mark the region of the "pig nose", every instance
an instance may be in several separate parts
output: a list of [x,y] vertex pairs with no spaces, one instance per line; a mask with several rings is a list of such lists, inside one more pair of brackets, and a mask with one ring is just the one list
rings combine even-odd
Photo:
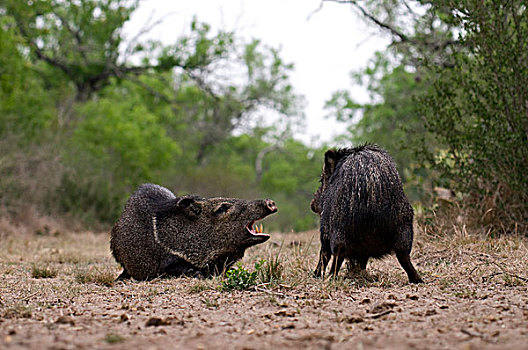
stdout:
[[274,201],[270,199],[267,199],[264,201],[267,208],[273,213],[277,211],[278,210],[276,205]]

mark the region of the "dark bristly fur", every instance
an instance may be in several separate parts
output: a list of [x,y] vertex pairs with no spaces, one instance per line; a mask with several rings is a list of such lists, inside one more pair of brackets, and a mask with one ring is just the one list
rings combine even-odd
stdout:
[[253,234],[248,231],[247,226],[278,210],[272,200],[246,200],[231,198],[204,198],[197,196],[189,196],[177,197],[166,188],[151,184],[144,184],[130,197],[120,218],[112,229],[110,246],[116,261],[122,265],[124,269],[118,279],[126,279],[132,277],[138,280],[148,280],[162,275],[179,276],[207,276],[227,270],[234,262],[243,257],[245,250],[251,246],[267,241],[270,237],[265,234]]
[[379,258],[394,252],[412,283],[422,283],[423,281],[411,263],[410,256],[413,239],[413,210],[403,191],[402,183],[393,160],[388,153],[377,146],[368,144],[357,147],[326,151],[320,186],[314,195],[311,205],[312,210],[320,215],[320,233],[321,245],[320,258],[314,274],[319,277],[323,276],[330,258],[334,257],[331,269],[333,276],[337,274],[344,260],[347,259],[365,269],[369,258]]

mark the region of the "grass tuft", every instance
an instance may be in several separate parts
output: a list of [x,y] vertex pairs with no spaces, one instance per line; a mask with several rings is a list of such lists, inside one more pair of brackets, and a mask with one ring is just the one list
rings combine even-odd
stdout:
[[191,294],[197,294],[205,291],[216,290],[218,289],[218,280],[217,276],[209,279],[201,279],[197,280],[193,279],[191,282],[191,285],[187,288],[187,292]]
[[9,319],[20,318],[31,318],[32,316],[32,309],[31,307],[21,303],[19,303],[12,306],[13,307],[8,307],[3,313],[1,318]]
[[125,338],[122,336],[118,334],[114,333],[108,333],[104,339],[108,344],[115,344],[120,343],[125,341]]
[[283,274],[285,268],[282,261],[281,252],[283,247],[284,241],[283,241],[280,246],[278,253],[274,257],[270,252],[270,258],[266,261],[262,261],[263,263],[259,270],[259,278],[262,283],[267,284],[280,284],[283,280]]
[[87,269],[81,269],[76,271],[75,275],[75,279],[79,284],[95,283],[95,284],[109,287],[114,285],[115,279],[114,273],[107,271],[102,271],[93,267]]
[[32,268],[32,272],[31,274],[32,278],[55,278],[58,274],[58,270],[49,266],[39,267],[41,266],[33,265]]

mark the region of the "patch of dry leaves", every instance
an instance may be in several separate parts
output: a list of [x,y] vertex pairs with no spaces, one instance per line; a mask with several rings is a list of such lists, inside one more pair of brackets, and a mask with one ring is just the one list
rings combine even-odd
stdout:
[[[382,348],[481,349],[528,348],[528,245],[525,238],[510,236],[495,238],[470,235],[464,230],[449,236],[423,235],[419,228],[411,258],[427,284],[408,285],[406,276],[394,257],[369,262],[367,274],[345,273],[336,279],[318,280],[310,276],[317,262],[319,245],[317,232],[274,234],[270,242],[250,249],[242,261],[250,271],[258,259],[277,260],[282,268],[282,278],[272,283],[258,285],[250,291],[220,292],[221,278],[205,280],[185,279],[160,279],[149,282],[111,283],[121,270],[109,253],[109,234],[77,233],[42,230],[37,234],[4,225],[0,237],[0,349],[121,349],[137,348],[220,349],[335,348],[374,349]],[[56,277],[33,278],[34,266],[56,270]]]

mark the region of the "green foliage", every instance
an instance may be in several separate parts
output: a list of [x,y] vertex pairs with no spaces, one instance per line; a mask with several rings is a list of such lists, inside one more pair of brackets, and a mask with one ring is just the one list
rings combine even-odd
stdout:
[[346,3],[369,23],[380,28],[391,36],[392,41],[385,51],[376,53],[374,57],[365,68],[351,74],[355,83],[366,88],[369,94],[370,102],[362,103],[354,99],[348,91],[337,91],[326,104],[331,116],[348,124],[347,133],[340,137],[341,142],[360,144],[367,142],[376,143],[387,150],[395,160],[409,197],[413,200],[425,201],[432,180],[437,181],[437,175],[428,164],[422,164],[417,155],[422,144],[435,148],[437,144],[434,136],[428,135],[425,131],[425,121],[418,108],[417,100],[431,89],[427,78],[430,72],[422,66],[425,58],[438,65],[450,65],[449,53],[459,45],[453,37],[453,24],[443,20],[441,12],[427,2],[412,0],[404,2],[363,0]]
[[92,158],[97,159],[96,169],[104,169],[118,178],[125,179],[130,183],[137,184],[141,181],[153,181],[155,172],[169,168],[181,151],[177,143],[166,135],[165,129],[160,124],[157,116],[151,113],[140,103],[128,100],[121,103],[114,100],[101,99],[96,102],[88,102],[79,109],[79,113],[84,116],[83,120],[77,127],[73,136],[74,143],[89,153]]
[[423,200],[425,196],[423,183],[431,176],[429,171],[416,160],[415,150],[418,146],[420,140],[429,144],[433,143],[432,139],[424,137],[425,129],[424,122],[418,111],[416,100],[426,92],[428,87],[421,76],[425,73],[418,74],[413,68],[402,63],[398,65],[390,62],[389,55],[378,52],[374,58],[367,67],[354,73],[353,77],[356,82],[366,88],[369,93],[371,102],[361,103],[354,100],[347,91],[341,91],[334,93],[331,99],[327,102],[326,107],[336,119],[347,123],[347,133],[340,138],[352,144],[375,143],[386,149],[396,162],[400,174],[406,186],[406,192],[411,200]]
[[435,73],[432,78],[434,88],[421,101],[421,110],[427,121],[427,129],[441,144],[440,152],[424,146],[428,160],[454,180],[453,185],[462,190],[481,197],[491,199],[491,204],[484,205],[483,210],[499,211],[501,225],[512,231],[518,223],[526,223],[528,219],[526,208],[528,193],[526,185],[526,174],[528,170],[528,128],[526,123],[528,112],[528,38],[528,19],[526,5],[523,1],[501,2],[466,1],[442,1],[438,3],[439,9],[444,11],[445,19],[461,28],[460,42],[464,45],[464,50],[451,56],[454,68],[441,68],[429,61],[429,68]]
[[126,339],[126,338],[116,333],[108,333],[103,340],[109,344],[116,344],[124,342]]
[[253,272],[250,272],[243,267],[241,262],[237,262],[235,266],[226,272],[226,278],[222,282],[221,288],[223,291],[240,290],[246,290],[256,285],[258,276],[263,265],[265,261],[261,260],[255,263],[255,267]]
[[43,83],[31,68],[31,63],[23,54],[20,49],[20,44],[23,40],[14,27],[14,20],[8,16],[1,16],[0,21],[0,136],[5,137],[10,130],[17,130],[24,141],[34,140],[38,134],[51,125],[55,111],[52,101],[44,98],[47,94]]
[[[366,20],[388,31],[392,36],[393,42],[385,55],[380,55],[363,71],[355,76],[371,93],[374,103],[360,105],[345,92],[336,93],[328,105],[338,119],[351,122],[350,135],[346,140],[376,141],[394,155],[404,176],[412,180],[425,177],[433,178],[435,183],[466,193],[465,202],[480,211],[476,216],[484,218],[505,231],[526,232],[527,212],[525,204],[528,198],[525,175],[528,169],[528,134],[526,120],[528,113],[528,55],[528,20],[526,4],[520,0],[508,2],[468,0],[442,0],[431,2],[414,1],[404,2],[391,2],[360,1],[347,3],[362,14]],[[397,153],[393,147],[401,143],[416,152]]]
[[84,268],[78,269],[75,273],[75,280],[80,284],[85,284],[92,283],[103,286],[110,287],[114,285],[115,279],[114,273],[112,271],[104,270],[100,270],[93,267],[88,268]]
[[388,151],[395,159],[399,167],[400,173],[411,166],[413,157],[409,135],[423,133],[423,123],[417,111],[415,98],[424,92],[426,88],[417,74],[411,71],[411,67],[403,65],[394,66],[390,64],[387,56],[378,52],[375,58],[368,67],[353,74],[355,80],[366,88],[370,95],[371,102],[362,104],[356,101],[346,91],[336,92],[326,106],[330,111],[331,115],[335,115],[338,120],[348,122],[348,126],[346,138],[354,144],[361,144],[367,142],[377,143]]
[[[191,193],[256,198],[282,196],[286,210],[292,217],[268,226],[302,229],[313,227],[314,215],[306,216],[310,195],[316,187],[309,179],[305,165],[314,166],[305,157],[312,150],[296,143],[288,133],[277,138],[278,130],[288,130],[302,119],[301,100],[290,85],[289,76],[293,66],[282,61],[278,50],[265,46],[258,39],[245,44],[232,32],[221,31],[213,33],[209,25],[194,19],[187,34],[178,37],[169,45],[154,41],[142,42],[139,37],[127,43],[122,36],[122,27],[139,4],[134,0],[83,0],[72,2],[45,0],[30,2],[7,0],[0,2],[0,111],[2,150],[14,140],[28,146],[8,148],[0,160],[0,181],[1,204],[11,207],[18,203],[33,203],[43,212],[64,214],[91,224],[115,222],[126,200],[139,184],[147,182],[161,183],[180,194]],[[260,151],[276,143],[278,148],[263,158],[263,166],[257,176],[255,164]],[[271,110],[279,118],[274,128],[267,127],[260,115]],[[302,156],[298,165],[293,154]],[[34,171],[46,179],[36,179]],[[33,155],[35,147],[40,153]]]
[[139,96],[128,95],[128,98],[119,99],[120,95],[111,92],[97,101],[90,101],[78,106],[77,112],[81,119],[72,132],[72,136],[63,152],[63,162],[67,169],[63,176],[57,193],[51,198],[61,211],[67,212],[90,222],[113,222],[119,214],[127,197],[140,184],[146,182],[161,182],[165,173],[174,165],[181,150],[180,146],[166,134],[166,130],[156,115],[147,110]]
[[259,149],[265,147],[265,143],[261,139],[252,137],[246,134],[242,134],[244,135],[228,137],[207,152],[202,163],[198,165],[194,158],[186,160],[185,169],[183,169],[186,175],[184,179],[180,180],[179,188],[183,191],[199,193],[203,195],[211,196],[254,197],[258,195],[258,189],[255,183],[255,169],[254,165],[256,156]]
[[276,215],[268,219],[270,223],[284,231],[304,231],[317,226],[317,216],[310,211],[310,202],[313,198],[313,193],[317,189],[321,172],[324,149],[313,150],[297,140],[287,139],[279,150],[271,153],[264,158],[264,172],[260,185],[261,191],[275,200],[280,211],[281,215]]
[[275,284],[280,283],[283,279],[284,265],[281,257],[282,245],[285,242],[282,242],[279,252],[275,256],[271,256],[267,261],[264,261],[259,271],[259,278],[262,283],[267,284]]
[[[210,35],[211,28],[208,24],[199,22],[195,17],[191,24],[191,33],[178,39],[174,45],[170,45],[162,48],[159,57],[155,60],[159,63],[154,67],[159,71],[164,71],[169,70],[176,66],[191,70],[211,65],[219,59],[228,58],[234,49],[234,37],[233,33],[221,31],[215,36]],[[148,56],[144,59],[151,63],[149,55]],[[152,43],[157,47],[160,43]]]
[[58,73],[64,76],[77,87],[77,100],[83,101],[89,98],[92,94],[108,84],[118,66],[119,50],[122,40],[120,31],[123,25],[137,6],[138,1],[124,0],[101,0],[65,1],[50,0],[30,1],[4,0],[2,6],[8,15],[12,16],[28,48],[34,57],[47,63],[53,69],[45,73],[49,78]]

